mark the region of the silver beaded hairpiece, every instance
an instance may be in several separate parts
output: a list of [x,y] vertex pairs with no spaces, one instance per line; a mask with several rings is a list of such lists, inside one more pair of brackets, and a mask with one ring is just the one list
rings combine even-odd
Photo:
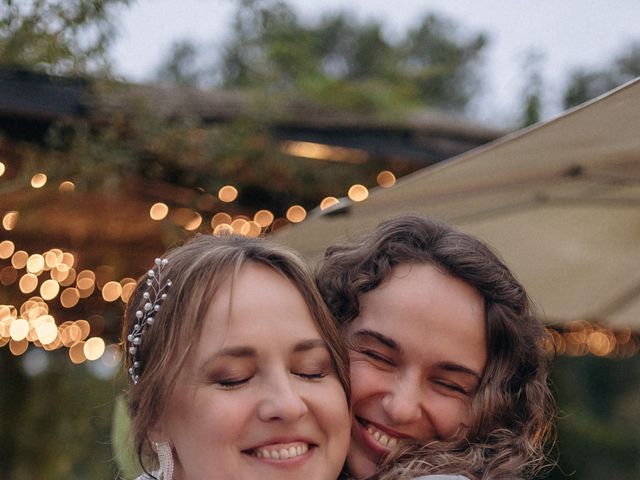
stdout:
[[135,311],[136,322],[131,332],[127,337],[130,346],[129,351],[132,361],[128,372],[134,384],[137,384],[140,374],[140,369],[141,365],[138,359],[138,349],[141,342],[142,336],[148,326],[152,325],[154,321],[154,317],[160,309],[162,303],[167,297],[166,291],[172,284],[171,280],[166,280],[163,284],[161,276],[163,267],[167,265],[168,259],[155,258],[155,262],[156,270],[152,269],[147,272],[146,291],[142,294],[145,301],[143,309]]

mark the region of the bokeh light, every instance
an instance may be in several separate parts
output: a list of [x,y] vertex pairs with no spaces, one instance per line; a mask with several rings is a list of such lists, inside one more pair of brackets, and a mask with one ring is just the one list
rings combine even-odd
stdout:
[[218,198],[223,202],[227,203],[232,202],[237,198],[238,194],[238,190],[234,187],[230,185],[226,185],[221,188],[218,193]]
[[22,318],[18,318],[13,321],[10,325],[9,332],[11,339],[15,341],[19,341],[25,339],[29,332],[30,326],[28,321]]
[[321,211],[323,211],[339,203],[339,201],[336,197],[328,196],[330,197],[326,197],[321,201],[320,206]]
[[120,283],[116,281],[110,281],[105,284],[102,289],[102,295],[104,300],[108,302],[112,302],[120,298],[122,291],[122,287]]
[[220,212],[213,215],[211,222],[211,227],[214,229],[218,226],[222,224],[226,224],[230,225],[232,221],[232,217],[228,214],[224,212]]
[[85,342],[83,348],[83,353],[87,360],[93,361],[98,359],[104,354],[105,350],[105,343],[103,339],[99,337],[92,337]]
[[79,292],[76,288],[70,287],[64,290],[60,296],[60,301],[61,305],[65,308],[71,308],[78,304],[80,297]]
[[43,173],[35,173],[37,174],[33,175],[30,182],[32,187],[38,189],[43,187],[47,182],[47,175]]
[[60,290],[60,285],[54,280],[50,279],[43,282],[40,288],[40,294],[44,300],[51,300],[57,296]]
[[26,266],[27,272],[37,274],[41,272],[44,268],[45,264],[44,257],[39,254],[33,254],[28,258]]
[[350,187],[348,191],[348,196],[351,200],[355,202],[359,202],[363,201],[367,199],[369,194],[368,189],[364,186],[360,184],[355,184]]
[[69,357],[71,361],[75,364],[80,364],[86,361],[86,357],[84,353],[84,342],[80,341],[73,344],[69,349]]
[[272,224],[275,218],[272,212],[263,209],[258,211],[254,214],[253,220],[262,228],[266,228]]
[[14,229],[17,224],[19,217],[19,212],[15,211],[8,211],[3,217],[2,224],[5,230],[10,231]]
[[202,216],[197,212],[193,211],[190,219],[184,226],[185,229],[189,231],[193,231],[199,228],[202,222]]
[[5,266],[0,272],[0,283],[5,286],[13,284],[17,279],[18,275],[18,271],[12,266]]
[[28,273],[24,275],[20,278],[19,285],[21,292],[27,294],[33,292],[37,287],[38,283],[38,279],[36,275]]
[[9,240],[5,240],[1,242],[0,243],[0,259],[6,259],[12,256],[15,250],[15,246],[13,242]]
[[57,327],[55,323],[47,322],[41,322],[36,328],[36,332],[38,340],[44,345],[52,344],[56,339],[58,335],[58,331]]
[[234,232],[239,235],[247,235],[250,229],[250,226],[247,220],[243,218],[237,218],[232,221],[231,226]]
[[396,177],[392,172],[384,170],[386,171],[382,171],[378,174],[376,179],[379,186],[386,188],[392,187],[396,182]]
[[29,342],[25,339],[18,341],[11,339],[9,343],[9,348],[12,354],[16,356],[21,355],[26,352],[28,348]]
[[213,231],[213,235],[219,236],[221,235],[230,234],[234,233],[234,229],[228,224],[224,223],[215,227]]
[[69,193],[74,191],[75,189],[75,185],[73,182],[69,181],[64,181],[62,182],[61,182],[58,188],[58,191],[62,193]]
[[149,212],[151,219],[158,221],[164,219],[168,215],[169,209],[165,203],[159,202],[152,205]]
[[298,205],[294,205],[289,208],[286,213],[286,217],[289,221],[293,223],[297,223],[301,222],[306,218],[307,212],[302,206]]

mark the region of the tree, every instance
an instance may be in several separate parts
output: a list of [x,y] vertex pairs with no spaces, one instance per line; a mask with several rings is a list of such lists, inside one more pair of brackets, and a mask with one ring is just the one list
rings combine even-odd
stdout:
[[524,107],[521,122],[521,127],[526,127],[538,122],[541,118],[543,87],[543,80],[541,72],[541,64],[544,58],[540,52],[532,51],[526,54],[524,59],[523,66],[525,81],[525,85],[523,93],[524,99]]
[[129,5],[130,0],[40,0],[28,1],[2,0],[2,15],[0,15],[0,66],[34,69],[57,74],[75,74],[88,71],[103,70],[108,67],[107,52],[114,38],[115,32],[112,12],[119,6]]
[[[268,92],[271,98],[299,99],[365,111],[386,111],[419,105],[456,110],[464,109],[478,83],[477,71],[487,38],[481,34],[463,34],[453,23],[434,15],[427,15],[401,38],[391,41],[384,31],[383,23],[377,20],[362,22],[345,13],[333,13],[312,24],[304,24],[288,4],[276,0],[242,0],[234,16],[233,33],[220,52],[220,86]],[[159,70],[164,73],[175,69],[176,58],[174,54]],[[182,61],[188,61],[193,52],[182,52]],[[181,83],[185,77],[182,72],[175,80]]]
[[590,70],[582,68],[574,71],[570,77],[564,95],[564,107],[568,108],[579,104],[596,97],[620,85],[640,76],[640,40],[629,46],[627,49],[617,56],[610,66],[600,69]]
[[165,83],[183,86],[195,87],[202,85],[206,72],[199,66],[198,49],[194,43],[188,40],[180,40],[173,43],[168,54],[163,63],[158,69],[156,73],[156,77],[160,83]]

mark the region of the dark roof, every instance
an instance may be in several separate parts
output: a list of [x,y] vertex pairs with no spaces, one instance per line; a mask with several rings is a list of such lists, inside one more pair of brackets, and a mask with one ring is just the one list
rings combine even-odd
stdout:
[[[195,117],[205,124],[228,122],[241,117],[264,116],[266,102],[249,93],[230,90],[203,90],[186,87],[132,84],[57,77],[31,72],[0,69],[0,128],[11,137],[36,139],[44,136],[49,125],[54,122],[71,118],[86,118],[97,123],[108,122],[116,114],[130,114],[142,107],[163,118]],[[307,141],[366,150],[371,154],[384,157],[402,157],[423,166],[451,157],[499,137],[505,132],[483,126],[458,116],[434,110],[421,109],[393,116],[356,112],[304,101],[289,101],[284,104],[269,102],[268,113],[273,121],[273,133],[281,140]]]

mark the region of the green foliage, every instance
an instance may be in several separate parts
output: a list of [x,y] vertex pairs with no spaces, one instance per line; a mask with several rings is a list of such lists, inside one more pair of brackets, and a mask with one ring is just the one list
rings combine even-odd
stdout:
[[129,4],[130,0],[37,0],[29,1],[1,0],[2,15],[0,15],[0,65],[4,66],[25,68],[60,74],[77,73],[103,69],[107,67],[106,53],[114,37],[114,32],[112,13],[115,7]]
[[555,480],[574,478],[582,480],[595,480],[605,478],[614,478],[618,480],[628,480],[637,479],[640,472],[640,412],[638,406],[640,399],[640,357],[636,356],[630,359],[616,360],[588,357],[561,357],[556,360],[553,376],[560,412],[558,423],[558,466],[548,478]]
[[[454,24],[434,15],[427,15],[402,37],[392,40],[386,35],[382,21],[361,22],[346,13],[334,13],[312,24],[304,24],[289,5],[281,1],[269,0],[245,0],[240,2],[234,20],[233,33],[221,51],[220,83],[223,87],[259,90],[276,99],[302,99],[353,110],[387,112],[418,105],[457,110],[464,109],[478,83],[477,70],[487,40],[483,34],[463,35]],[[195,76],[194,45],[186,43],[176,44],[173,51],[159,71],[159,78],[181,84],[193,84],[203,81],[202,72]]]
[[25,357],[14,357],[5,347],[0,352],[0,377],[5,385],[0,396],[0,444],[3,448],[0,463],[3,479],[16,480],[46,479],[51,480],[75,480],[116,478],[116,468],[113,462],[110,441],[111,414],[113,409],[114,390],[121,389],[111,381],[101,380],[90,374],[84,366],[73,365],[63,352],[47,352],[50,361],[49,368],[43,373],[32,376],[26,375],[21,365]]
[[585,69],[576,70],[571,75],[564,94],[564,107],[568,108],[582,103],[598,96],[639,76],[640,76],[640,42],[635,42],[619,55],[615,59],[610,66],[600,69],[589,70]]
[[115,405],[113,415],[111,437],[115,459],[120,469],[120,477],[127,479],[134,479],[143,472],[139,464],[133,443],[130,425],[130,421],[127,410],[126,400],[124,395],[118,395],[115,400]]
[[543,88],[543,83],[542,76],[540,72],[543,59],[543,55],[535,51],[530,51],[525,56],[523,66],[525,81],[525,86],[523,94],[524,100],[524,106],[521,124],[522,127],[526,127],[536,123],[541,119]]
[[201,69],[198,64],[198,53],[197,48],[191,41],[185,40],[179,40],[172,44],[164,62],[156,72],[156,76],[159,82],[169,84],[192,87],[200,86],[203,83],[206,72]]

